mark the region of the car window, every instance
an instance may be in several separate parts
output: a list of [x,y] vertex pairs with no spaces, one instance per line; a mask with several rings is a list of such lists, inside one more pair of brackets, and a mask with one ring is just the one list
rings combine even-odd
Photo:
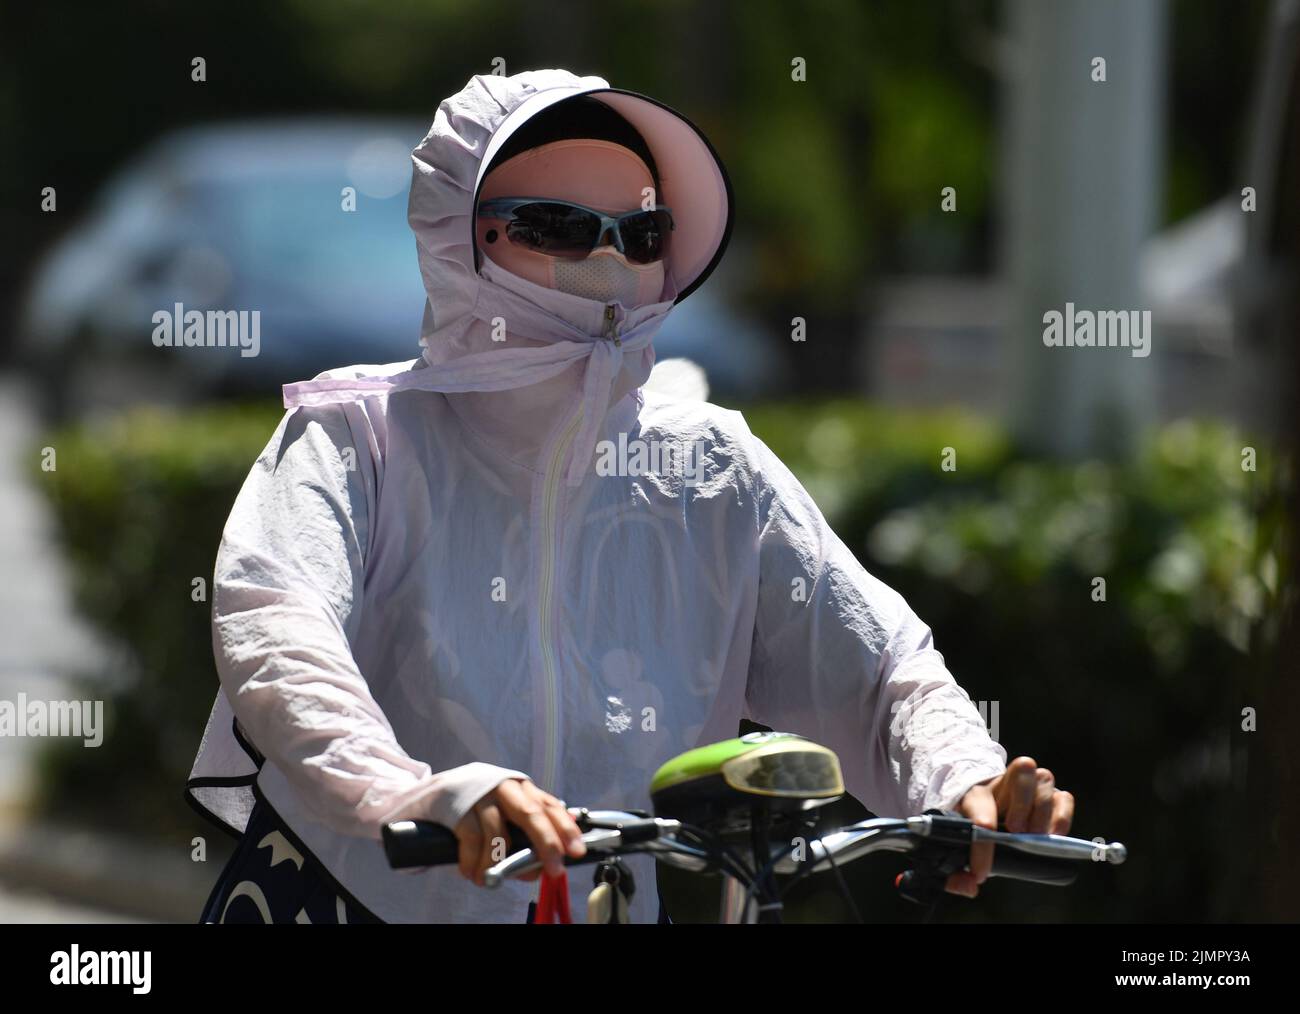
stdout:
[[344,178],[331,176],[311,177],[284,176],[207,184],[196,198],[202,213],[234,259],[239,271],[253,280],[336,295],[356,287],[392,289],[419,282],[414,243],[406,222],[406,194],[380,200],[357,195],[355,211],[342,211]]

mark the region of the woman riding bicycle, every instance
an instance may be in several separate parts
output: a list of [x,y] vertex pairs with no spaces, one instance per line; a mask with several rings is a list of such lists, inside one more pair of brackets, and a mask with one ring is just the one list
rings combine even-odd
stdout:
[[[225,529],[215,571],[212,631],[221,685],[187,789],[194,802],[244,841],[211,897],[203,920],[523,921],[532,888],[513,882],[492,893],[477,888],[508,822],[520,825],[553,869],[583,848],[562,800],[618,808],[639,797],[662,762],[695,746],[735,735],[741,717],[809,737],[840,755],[846,788],[877,814],[915,814],[932,807],[957,809],[987,827],[1065,832],[1073,801],[1028,757],[1008,766],[969,698],[947,671],[927,629],[899,595],[865,572],[791,473],[732,410],[653,390],[654,336],[673,307],[702,284],[719,262],[734,223],[730,185],[714,149],[688,119],[652,99],[610,88],[604,79],[551,70],[475,78],[440,106],[429,134],[415,149],[409,216],[428,297],[419,358],[409,363],[341,368],[285,389],[288,411],[244,484]],[[462,873],[393,874],[378,843],[381,824],[399,817],[429,818],[457,830]],[[992,856],[983,850],[948,889],[973,896]],[[639,857],[629,867],[649,883],[651,860]],[[653,919],[642,890],[631,917]]]

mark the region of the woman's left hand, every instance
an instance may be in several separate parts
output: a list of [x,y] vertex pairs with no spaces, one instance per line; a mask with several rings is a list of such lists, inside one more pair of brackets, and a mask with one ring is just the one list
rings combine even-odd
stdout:
[[[1032,758],[1023,756],[1013,760],[1003,774],[972,787],[958,803],[958,812],[980,826],[996,831],[1000,819],[1007,830],[1013,832],[1065,834],[1070,830],[1074,809],[1074,798],[1069,792],[1057,789],[1051,771],[1038,766]],[[949,892],[974,898],[991,871],[994,848],[992,843],[972,844],[969,870],[955,872],[949,876],[946,887]]]

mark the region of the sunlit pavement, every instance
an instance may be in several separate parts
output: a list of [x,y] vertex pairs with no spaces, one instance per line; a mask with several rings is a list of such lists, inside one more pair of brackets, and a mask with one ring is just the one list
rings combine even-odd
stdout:
[[[19,692],[38,700],[59,700],[81,696],[70,679],[73,673],[94,671],[95,659],[103,656],[94,635],[74,613],[69,592],[69,576],[56,543],[51,515],[40,491],[40,427],[25,383],[14,374],[0,374],[0,576],[0,700],[17,701]],[[4,736],[0,738],[0,831],[12,830],[20,819],[31,788],[35,757],[47,739]],[[37,921],[118,921],[118,916],[28,891],[8,881],[0,883],[0,922]],[[56,458],[57,467],[71,467]]]
[[83,924],[88,923],[105,924],[138,923],[147,921],[134,917],[81,906],[40,892],[28,891],[0,882],[0,924],[23,923],[66,924]]
[[[32,699],[62,699],[73,695],[69,675],[92,669],[100,650],[93,635],[74,613],[69,592],[69,576],[56,543],[50,511],[39,490],[40,428],[27,386],[14,374],[0,374],[0,573],[5,576],[0,582],[0,699],[15,700],[20,691]],[[38,739],[0,737],[0,808],[19,804],[30,786],[31,759],[45,741]]]
[[[0,583],[0,673],[71,673],[92,665],[98,656],[96,638],[74,613],[69,592],[69,576],[56,542],[53,520],[40,489],[41,431],[27,386],[20,377],[0,372],[0,520],[0,573],[5,577]],[[58,467],[69,468],[73,463],[55,458]]]

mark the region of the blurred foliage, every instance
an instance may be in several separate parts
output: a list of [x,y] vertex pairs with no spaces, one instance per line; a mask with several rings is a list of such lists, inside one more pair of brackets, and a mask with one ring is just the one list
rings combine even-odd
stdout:
[[[274,406],[211,408],[181,414],[145,409],[57,434],[48,440],[57,451],[57,471],[41,475],[70,565],[76,607],[124,652],[105,662],[105,673],[95,673],[94,694],[100,697],[105,675],[112,688],[106,703],[106,720],[113,732],[96,751],[76,750],[54,745],[44,758],[42,779],[51,787],[45,803],[56,815],[147,834],[174,835],[194,824],[179,797],[218,684],[212,659],[209,603],[216,550],[235,495],[281,414]],[[203,596],[196,602],[193,581],[203,579]]]
[[[851,399],[801,400],[767,404],[744,410],[752,429],[798,476],[837,531],[858,511],[879,512],[924,498],[941,485],[950,490],[989,475],[1010,459],[1010,441],[996,423],[961,410],[898,411]],[[959,470],[943,473],[938,449],[960,446]]]
[[[867,405],[846,403],[761,407],[745,412],[750,424],[817,495],[835,530],[869,570],[899,591],[934,632],[936,645],[974,701],[999,701],[1000,741],[1012,756],[1027,754],[1050,768],[1077,800],[1075,831],[1088,838],[1100,833],[1129,845],[1132,859],[1121,870],[1087,871],[1088,890],[1050,891],[1009,883],[986,889],[978,908],[949,901],[950,918],[1116,920],[1239,919],[1216,826],[1237,814],[1251,736],[1242,729],[1243,708],[1258,705],[1260,681],[1275,678],[1280,595],[1292,577],[1283,495],[1294,479],[1269,447],[1220,423],[1179,421],[1150,434],[1139,457],[1127,464],[1045,462],[1016,458],[996,430],[974,417],[884,413]],[[896,900],[854,871],[875,912],[900,912]],[[941,471],[941,451],[956,451],[956,471]],[[1243,448],[1254,447],[1256,471],[1243,471]],[[1104,578],[1105,601],[1094,600],[1097,577]]]
[[[1076,831],[1122,839],[1131,847],[1132,861],[1120,870],[1086,871],[1087,888],[1063,892],[996,882],[975,907],[949,901],[946,918],[1123,920],[1205,919],[1231,913],[1231,899],[1212,894],[1223,859],[1211,817],[1228,814],[1249,675],[1265,662],[1290,565],[1277,493],[1286,481],[1269,448],[1219,424],[1179,422],[1154,433],[1131,464],[1047,463],[1018,459],[997,425],[961,412],[900,412],[849,401],[760,404],[745,411],[750,425],[802,479],[843,539],[870,570],[899,590],[935,633],[937,645],[974,701],[999,701],[1000,742],[1049,766],[1077,799]],[[210,580],[221,531],[237,490],[281,415],[278,406],[208,408],[177,415],[141,409],[109,423],[57,434],[58,471],[44,477],[75,572],[78,606],[134,657],[134,679],[122,682],[107,705],[113,734],[93,753],[53,743],[46,767],[45,805],[119,827],[170,834],[184,810],[178,799],[217,685],[211,654],[209,604],[191,597],[193,579]],[[919,915],[888,890],[895,859],[871,860],[849,872],[856,896],[872,919],[911,920]],[[1256,447],[1258,472],[1242,471],[1242,447]],[[1094,577],[1106,578],[1105,601],[1093,601]],[[804,895],[825,900],[826,884],[809,883]],[[944,448],[955,451],[956,470],[940,468]]]
[[[1250,104],[1257,83],[1254,76],[1263,61],[1269,3],[1206,4],[1196,0],[1172,0],[1169,6],[1169,62],[1166,141],[1165,222],[1175,222],[1225,194],[1237,194],[1244,181],[1239,178],[1246,162],[1248,132],[1253,126]],[[1223,59],[1228,53],[1237,54],[1242,63]]]

